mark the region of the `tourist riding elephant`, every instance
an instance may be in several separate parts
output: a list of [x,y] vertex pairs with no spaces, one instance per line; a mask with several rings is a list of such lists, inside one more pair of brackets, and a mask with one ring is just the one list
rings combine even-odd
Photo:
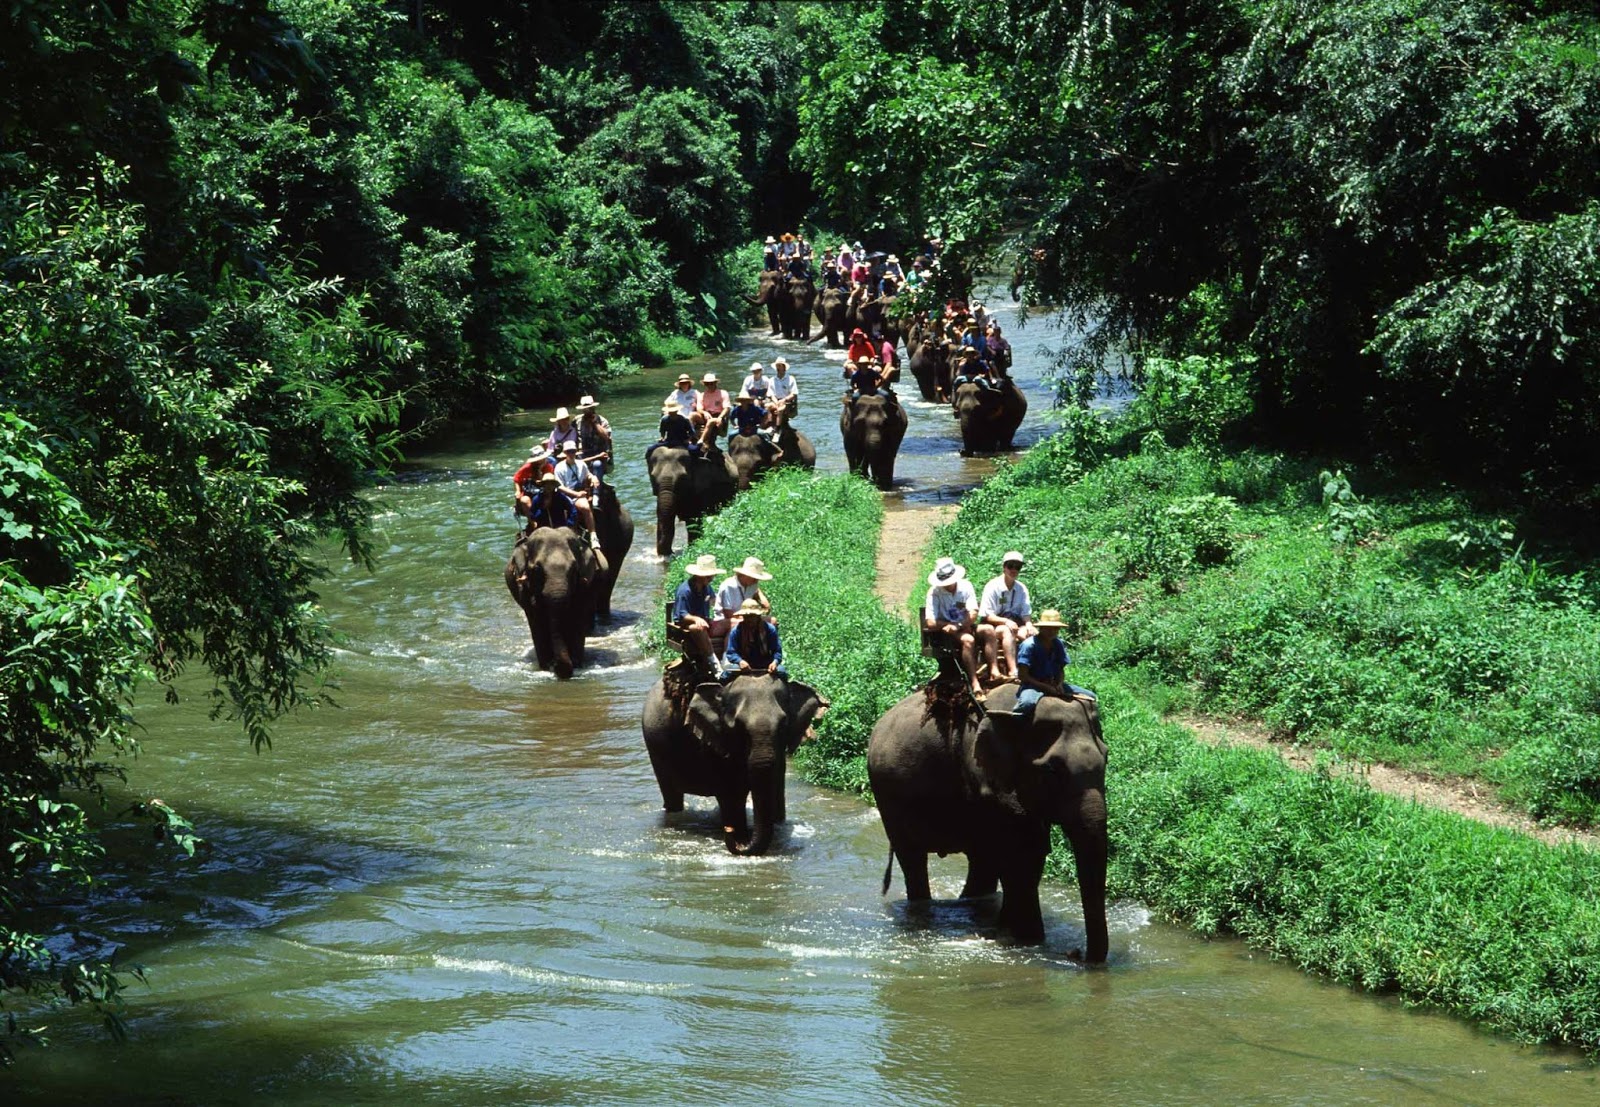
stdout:
[[[1012,715],[1018,688],[1014,683],[990,692],[983,713],[930,704],[923,691],[913,692],[888,711],[873,728],[867,755],[868,775],[892,851],[890,866],[898,859],[911,903],[930,900],[927,854],[966,853],[969,867],[961,898],[984,896],[1002,889],[1001,923],[1019,943],[1038,944],[1045,938],[1037,889],[1050,847],[1050,826],[1061,826],[1073,850],[1084,913],[1088,962],[1105,961],[1108,944],[1105,896],[1107,837],[1105,790],[1106,751],[1091,707],[1080,701],[1046,697],[1038,703],[1031,718]],[[886,869],[883,890],[887,894],[891,873]]]
[[908,418],[904,409],[898,402],[890,402],[881,394],[858,397],[846,403],[841,414],[840,426],[849,469],[874,481],[880,489],[887,491],[892,487],[896,455],[908,427]]
[[693,539],[701,516],[718,511],[736,494],[737,474],[731,461],[719,451],[697,459],[685,447],[662,445],[649,450],[647,463],[653,492],[656,498],[657,522],[656,547],[658,555],[670,557],[677,518],[682,520]]
[[737,474],[737,490],[743,491],[749,488],[754,479],[773,467],[777,448],[765,438],[756,434],[737,434],[729,437],[726,446],[726,453]]
[[846,326],[848,293],[839,289],[825,289],[817,296],[815,304],[815,315],[821,326],[821,330],[818,335],[807,340],[815,342],[815,338],[825,338],[828,349],[842,348],[844,335],[849,334]]
[[779,300],[781,309],[780,318],[784,337],[808,342],[811,335],[811,315],[816,295],[815,285],[809,280],[790,279],[786,288],[781,290]]
[[744,297],[750,304],[766,306],[772,336],[779,335],[783,330],[783,297],[782,274],[780,270],[762,270],[759,279],[757,297]]
[[[688,701],[683,707],[669,694],[665,677],[647,693],[641,720],[646,745],[667,812],[682,811],[685,793],[717,798],[727,849],[736,854],[761,855],[771,846],[774,825],[786,819],[784,783],[786,759],[803,739],[813,720],[826,708],[826,703],[810,685],[764,673],[736,676],[724,686],[711,681],[683,691]],[[746,817],[746,795],[752,799],[754,822],[753,833]]]
[[618,497],[615,487],[602,484],[594,508],[595,522],[605,566],[596,582],[595,595],[595,613],[598,618],[609,621],[611,614],[611,598],[617,577],[635,538],[635,526],[631,514]]
[[1010,377],[1000,377],[998,381],[999,389],[983,387],[971,382],[958,384],[951,404],[960,423],[963,455],[1011,449],[1015,432],[1025,416],[1028,405],[1026,397]]
[[542,527],[519,537],[503,574],[508,590],[525,613],[540,668],[554,671],[558,678],[566,679],[584,662],[585,638],[593,624],[597,580],[607,568],[603,556],[575,529],[564,527]]

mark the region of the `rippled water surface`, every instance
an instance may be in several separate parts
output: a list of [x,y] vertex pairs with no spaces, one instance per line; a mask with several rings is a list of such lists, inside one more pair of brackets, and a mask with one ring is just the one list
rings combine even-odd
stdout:
[[[131,990],[131,1044],[116,1045],[82,1012],[48,1018],[54,1044],[0,1077],[7,1099],[72,1103],[726,1103],[731,1095],[781,1103],[1056,1104],[1086,1095],[1119,1103],[1596,1103],[1597,1076],[1572,1054],[1514,1046],[1451,1020],[1319,983],[1230,942],[1203,942],[1154,920],[1135,902],[1113,906],[1110,971],[1083,971],[1065,956],[1082,939],[1075,889],[1045,889],[1048,941],[1042,949],[1011,949],[987,938],[992,908],[939,904],[928,919],[907,919],[901,901],[877,895],[887,848],[873,810],[790,778],[789,823],[769,857],[737,860],[724,852],[710,800],[664,817],[638,729],[639,703],[656,672],[639,647],[640,620],[659,594],[647,480],[639,461],[675,369],[620,383],[603,398],[626,459],[616,481],[641,524],[634,551],[618,584],[618,624],[594,644],[597,666],[562,684],[532,668],[525,625],[499,579],[512,534],[507,479],[545,413],[516,418],[500,434],[425,456],[381,492],[377,571],[336,564],[326,589],[327,606],[342,634],[339,704],[282,726],[272,750],[259,756],[197,706],[145,709],[144,754],[131,768],[140,795],[159,795],[192,816],[215,846],[203,861],[153,875],[134,851],[102,896],[73,912],[83,940],[120,939],[151,980]],[[740,350],[701,362],[737,385],[750,361],[788,353],[806,401],[800,423],[816,440],[823,468],[840,468],[835,380],[841,355],[752,336]],[[946,499],[991,471],[991,460],[959,458],[953,419],[917,404],[892,501]],[[1037,371],[1054,336],[1036,324],[1011,334],[1034,407],[1019,443],[1034,442],[1052,421]],[[962,865],[935,861],[935,894],[955,895]]]

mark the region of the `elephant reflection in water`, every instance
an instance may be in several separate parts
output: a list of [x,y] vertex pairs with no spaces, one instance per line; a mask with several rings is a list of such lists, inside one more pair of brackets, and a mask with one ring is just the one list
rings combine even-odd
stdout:
[[961,898],[987,896],[1001,889],[1000,923],[1019,943],[1038,944],[1045,938],[1038,889],[1049,850],[1051,825],[1061,825],[1073,850],[1084,913],[1088,962],[1104,962],[1108,947],[1105,893],[1107,850],[1105,787],[1106,750],[1091,703],[1047,697],[1039,701],[1031,717],[1012,715],[1019,686],[1011,684],[990,692],[983,712],[931,702],[921,689],[898,702],[875,725],[868,748],[868,774],[894,860],[899,861],[911,903],[929,901],[928,854],[966,853],[969,867]]

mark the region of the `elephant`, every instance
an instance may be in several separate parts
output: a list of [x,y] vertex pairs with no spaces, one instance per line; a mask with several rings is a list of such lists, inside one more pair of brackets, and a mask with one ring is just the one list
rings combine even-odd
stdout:
[[566,680],[584,662],[585,638],[593,623],[598,579],[609,569],[602,554],[592,548],[586,537],[570,527],[541,527],[519,537],[504,572],[506,586],[526,616],[539,666]]
[[952,344],[935,334],[929,334],[919,342],[916,348],[908,357],[908,367],[915,378],[922,397],[929,402],[942,402],[949,397],[950,383],[952,379],[951,358]]
[[879,394],[860,397],[845,404],[841,414],[840,427],[850,470],[873,480],[882,491],[892,488],[895,458],[908,426],[908,417],[903,407]]
[[757,434],[736,434],[727,439],[726,453],[737,474],[737,490],[742,491],[748,489],[755,478],[774,466],[773,456],[776,450],[768,440]]
[[821,328],[819,334],[807,341],[814,341],[818,338],[825,338],[828,349],[837,349],[843,347],[843,336],[849,333],[846,326],[848,293],[840,289],[824,289],[816,298],[814,311]]
[[631,514],[618,497],[616,488],[604,484],[594,509],[596,529],[606,567],[597,580],[595,592],[595,613],[598,618],[609,621],[611,613],[611,598],[617,577],[634,540],[635,526]]
[[720,451],[712,451],[707,457],[695,458],[685,447],[661,445],[652,448],[647,455],[647,463],[656,503],[657,524],[656,549],[660,557],[670,556],[677,518],[683,520],[692,537],[698,530],[699,518],[721,509],[735,494],[738,475],[731,461]]
[[750,304],[766,306],[771,335],[779,335],[783,330],[782,275],[781,270],[763,270],[760,275],[758,285],[758,293],[756,297],[744,296]]
[[1025,416],[1028,405],[1026,397],[1010,377],[1000,377],[998,390],[967,382],[957,385],[952,402],[954,412],[960,423],[964,455],[1010,449],[1015,432]]
[[802,341],[809,341],[811,334],[811,315],[816,295],[815,285],[809,280],[791,279],[780,293],[780,314],[784,337]]
[[1049,853],[1051,824],[1061,826],[1073,850],[1085,918],[1087,962],[1104,962],[1108,948],[1105,893],[1108,849],[1105,791],[1106,752],[1094,708],[1082,701],[1045,697],[1030,718],[1012,715],[1019,686],[1011,683],[989,692],[985,711],[973,714],[960,707],[940,709],[921,690],[908,695],[882,716],[870,736],[867,758],[869,780],[891,848],[890,869],[885,872],[882,891],[887,894],[894,861],[898,859],[911,903],[930,900],[927,854],[966,853],[969,867],[961,898],[986,896],[1001,888],[1000,923],[1019,944],[1040,944],[1045,936],[1037,888]]
[[816,450],[808,436],[794,428],[787,418],[781,418],[778,424],[777,443],[784,453],[777,465],[782,466],[796,466],[809,470],[814,469],[816,464]]
[[[667,812],[682,811],[685,793],[716,797],[727,849],[737,855],[763,855],[771,845],[774,825],[786,820],[784,785],[786,760],[828,705],[813,687],[781,676],[763,673],[734,676],[726,685],[710,682],[678,685],[671,671],[647,693],[641,720],[645,742]],[[753,831],[746,821],[745,796],[750,795],[754,813]]]

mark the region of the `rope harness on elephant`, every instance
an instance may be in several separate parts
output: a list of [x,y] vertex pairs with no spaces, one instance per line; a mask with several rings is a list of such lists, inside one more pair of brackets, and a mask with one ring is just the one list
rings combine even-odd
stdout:
[[940,673],[921,686],[925,699],[924,722],[934,721],[945,727],[969,716],[983,716],[983,707],[973,697],[963,672],[950,656],[940,656]]
[[666,666],[662,674],[663,689],[671,709],[674,722],[679,725],[687,724],[690,701],[698,683],[697,667],[686,658],[681,658]]

